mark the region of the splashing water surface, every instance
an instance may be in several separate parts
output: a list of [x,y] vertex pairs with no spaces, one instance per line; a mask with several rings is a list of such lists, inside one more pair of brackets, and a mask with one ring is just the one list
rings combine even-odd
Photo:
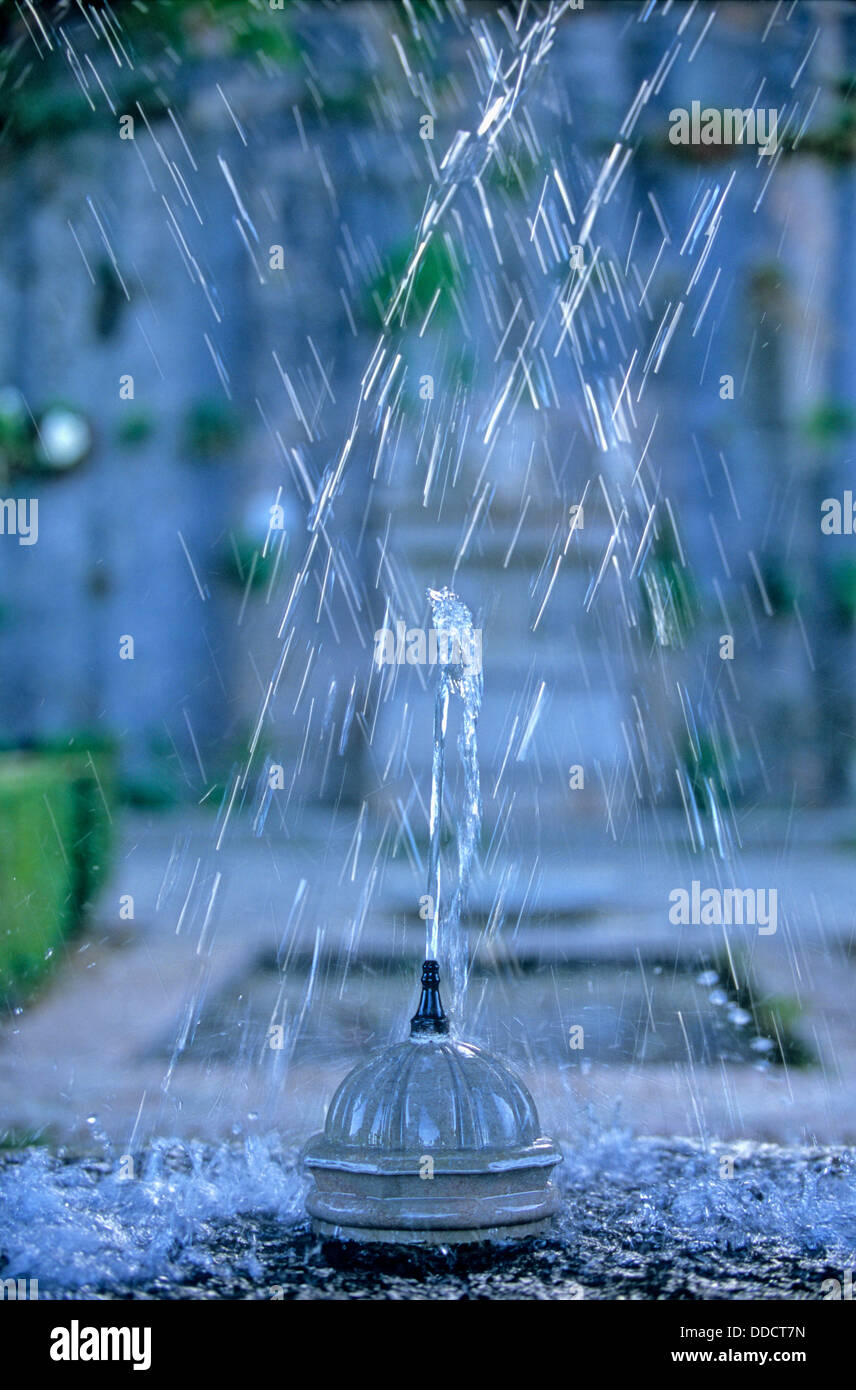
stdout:
[[[302,1211],[303,1186],[293,1159],[274,1138],[250,1138],[242,1145],[154,1144],[134,1181],[121,1181],[104,1160],[64,1160],[37,1149],[0,1157],[0,1266],[4,1278],[39,1279],[39,1298],[345,1298],[444,1299],[464,1297],[562,1299],[761,1297],[823,1299],[825,1281],[852,1267],[856,1248],[856,1169],[853,1149],[789,1150],[770,1145],[703,1146],[689,1141],[639,1140],[618,1128],[575,1137],[558,1174],[567,1204],[553,1236],[517,1247],[492,1244],[462,1253],[326,1247],[310,1235]],[[723,1180],[720,1160],[728,1152],[743,1182]]]

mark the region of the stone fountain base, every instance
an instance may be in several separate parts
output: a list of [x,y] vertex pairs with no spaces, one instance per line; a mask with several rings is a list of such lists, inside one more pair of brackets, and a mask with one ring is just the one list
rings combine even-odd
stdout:
[[321,1239],[380,1245],[404,1245],[422,1248],[464,1246],[520,1240],[549,1235],[553,1225],[551,1219],[512,1227],[501,1226],[472,1229],[409,1230],[398,1228],[375,1228],[338,1226],[314,1219],[311,1224],[312,1232]]
[[474,1045],[448,1037],[449,1025],[439,998],[437,962],[429,961],[423,967],[421,1000],[407,1041],[379,1051],[345,1078],[332,1100],[324,1132],[313,1137],[303,1152],[303,1167],[314,1180],[305,1204],[316,1234],[343,1240],[436,1246],[517,1239],[546,1233],[560,1205],[559,1193],[550,1181],[550,1172],[562,1159],[554,1142],[541,1134],[534,1102],[526,1087],[504,1064]]
[[551,1169],[562,1159],[551,1141],[543,1137],[513,1158],[486,1153],[424,1155],[421,1161],[405,1154],[389,1155],[373,1163],[347,1164],[337,1161],[334,1148],[320,1136],[304,1153],[304,1166],[316,1180],[306,1203],[314,1232],[328,1238],[400,1244],[443,1245],[518,1239],[547,1233],[560,1206],[559,1192],[549,1180]]

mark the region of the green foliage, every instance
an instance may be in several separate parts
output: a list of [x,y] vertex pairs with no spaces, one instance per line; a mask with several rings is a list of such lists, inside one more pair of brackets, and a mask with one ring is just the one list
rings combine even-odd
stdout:
[[807,437],[814,443],[822,447],[833,445],[851,434],[856,426],[856,414],[847,403],[830,399],[818,404],[805,420],[804,427]]
[[715,735],[702,732],[697,734],[695,743],[685,739],[681,752],[681,756],[695,803],[700,813],[707,814],[713,810],[712,794],[719,803],[727,801],[727,771],[721,749]]
[[82,737],[49,741],[36,752],[0,755],[0,992],[14,997],[28,992],[47,970],[61,941],[80,924],[107,871],[112,841],[110,805],[114,796],[114,750],[107,740]]
[[[83,129],[109,126],[114,129],[114,119],[105,107],[92,109],[77,86],[59,69],[55,58],[37,66],[17,88],[13,77],[0,53],[0,78],[6,72],[6,79],[0,90],[0,126],[3,140],[19,148],[26,148],[44,139],[56,141]],[[131,77],[119,87],[122,108],[134,109],[136,101],[144,102],[148,116],[165,114],[169,102],[138,77]],[[47,76],[48,71],[54,73],[51,85]]]
[[700,608],[698,594],[688,570],[681,562],[671,527],[664,527],[653,544],[640,576],[640,584],[648,637],[651,642],[655,640],[662,646],[683,648],[690,631],[694,627]]
[[456,385],[466,388],[471,387],[475,381],[476,369],[476,356],[472,349],[464,343],[454,353],[447,369],[448,376]]
[[830,568],[830,587],[835,615],[840,626],[846,628],[851,627],[856,619],[856,560],[842,560]]
[[70,849],[75,837],[74,787],[56,768],[21,758],[0,764],[0,992],[14,997],[28,990],[48,968],[54,952],[74,923],[74,882]]
[[[399,302],[397,313],[404,311],[409,322],[419,321],[426,313],[439,290],[439,298],[432,317],[433,324],[449,320],[456,314],[453,293],[459,292],[462,284],[461,262],[448,236],[434,235],[423,253],[412,283]],[[412,239],[394,245],[387,258],[387,269],[372,282],[368,289],[364,305],[364,314],[367,322],[373,326],[380,325],[406,273],[416,249]]]
[[26,468],[32,458],[33,440],[33,430],[21,396],[14,387],[0,390],[0,480],[8,480],[11,470]]
[[[286,0],[283,9],[272,9],[267,0],[115,0],[110,9],[118,24],[122,43],[135,63],[112,77],[120,110],[132,110],[137,99],[143,103],[150,119],[176,104],[180,95],[178,77],[183,64],[215,58],[258,59],[285,67],[298,63],[301,51],[293,22],[298,7]],[[60,43],[43,52],[39,62],[22,18],[8,4],[0,8],[0,122],[4,139],[21,147],[45,138],[54,140],[79,129],[113,123],[113,118],[102,104],[92,108],[72,76]],[[98,47],[86,22],[71,5],[64,26],[81,58],[90,50],[97,66]]]
[[756,263],[748,275],[748,294],[761,311],[773,312],[780,306],[786,286],[785,272],[780,264],[774,261]]
[[791,572],[779,558],[769,557],[762,562],[761,570],[764,586],[775,616],[779,617],[792,612],[799,596],[799,590]]
[[241,433],[241,423],[238,414],[230,404],[218,398],[197,400],[189,409],[185,420],[184,441],[186,452],[192,456],[202,459],[212,459],[226,454],[236,445]]
[[111,338],[118,330],[127,300],[122,283],[112,261],[103,256],[98,262],[95,273],[96,285],[94,311],[94,328],[97,336],[104,341]]
[[144,408],[140,407],[122,413],[117,430],[117,437],[120,443],[126,447],[132,448],[141,445],[154,433],[155,424],[153,414]]
[[72,787],[74,803],[74,839],[70,847],[73,867],[74,905],[78,921],[93,903],[109,866],[113,841],[112,808],[116,800],[116,746],[113,740],[100,734],[84,733],[41,740],[38,745],[39,756],[45,763],[52,761],[58,772]]
[[770,1041],[774,1046],[765,1054],[770,1060],[779,1065],[795,1068],[805,1068],[815,1065],[817,1060],[812,1050],[797,1033],[796,1028],[802,1015],[802,1008],[796,999],[781,995],[761,994],[744,962],[737,962],[737,972],[741,981],[739,986],[734,984],[731,961],[724,959],[719,962],[719,973],[728,983],[728,992],[732,1002],[752,1016],[757,1036]]
[[250,591],[258,590],[268,583],[275,563],[278,546],[273,543],[269,545],[267,554],[262,556],[261,551],[256,543],[243,535],[232,533],[229,538],[229,542],[223,551],[221,568],[223,576],[242,590],[249,584]]
[[486,179],[488,186],[497,192],[503,192],[513,199],[522,199],[531,195],[543,181],[547,160],[535,157],[524,144],[518,150],[507,153],[499,149],[488,168]]
[[142,810],[159,811],[170,809],[178,803],[179,798],[173,780],[153,773],[148,775],[137,775],[123,779],[119,787],[119,798],[123,804]]
[[174,744],[164,729],[154,729],[147,735],[145,755],[132,769],[124,773],[119,783],[117,793],[119,801],[123,804],[154,812],[166,810],[180,803],[188,788]]
[[837,83],[838,104],[830,121],[824,127],[807,130],[801,138],[795,152],[818,157],[837,167],[845,166],[856,159],[856,77],[844,75]]

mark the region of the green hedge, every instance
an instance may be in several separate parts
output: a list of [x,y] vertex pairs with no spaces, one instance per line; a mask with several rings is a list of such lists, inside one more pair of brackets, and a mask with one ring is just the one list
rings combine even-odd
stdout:
[[93,902],[108,868],[112,843],[112,816],[116,798],[116,761],[114,744],[106,740],[84,737],[39,744],[37,758],[42,766],[52,766],[55,774],[72,787],[74,810],[72,837],[70,844],[73,875],[73,903],[76,925],[82,914]]
[[56,946],[79,926],[108,868],[111,845],[111,810],[115,781],[113,752],[107,745],[77,747],[73,741],[28,754],[0,756],[0,995],[25,993],[50,965]]

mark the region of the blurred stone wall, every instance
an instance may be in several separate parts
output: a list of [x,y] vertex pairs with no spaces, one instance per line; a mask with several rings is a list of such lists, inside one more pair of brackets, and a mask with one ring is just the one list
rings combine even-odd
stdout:
[[[544,273],[532,228],[544,182],[560,166],[578,214],[640,85],[656,70],[688,7],[642,21],[646,7],[591,3],[567,15],[488,191],[500,263],[474,189],[463,189],[445,228],[456,293],[422,336],[410,324],[399,339],[408,377],[380,458],[381,418],[360,432],[334,519],[361,606],[356,617],[339,584],[319,624],[310,579],[263,734],[264,754],[284,764],[294,795],[358,800],[382,788],[395,817],[420,814],[418,787],[427,789],[431,704],[423,672],[406,669],[382,692],[371,670],[372,633],[385,614],[425,623],[424,587],[454,582],[485,629],[484,781],[496,819],[513,803],[620,820],[639,800],[676,799],[675,767],[693,764],[687,710],[736,796],[819,796],[846,790],[852,736],[850,628],[829,610],[842,543],[820,548],[817,488],[847,486],[847,437],[812,438],[805,424],[825,401],[853,402],[852,165],[815,148],[781,159],[756,209],[764,176],[747,152],[714,163],[684,158],[666,143],[669,108],[693,101],[752,105],[763,65],[766,105],[794,102],[791,80],[811,46],[797,96],[820,130],[837,120],[835,81],[852,68],[853,22],[836,7],[800,7],[762,39],[771,5],[725,5],[690,65],[676,60],[639,120],[637,154],[599,215],[593,239],[618,272],[589,321],[591,368],[619,374],[634,346],[644,361],[664,312],[684,294],[693,263],[684,246],[694,208],[734,174],[712,258],[722,271],[700,332],[696,292],[668,353],[633,406],[634,436],[604,455],[593,438],[576,371],[550,332],[532,366],[538,409],[526,391],[489,448],[483,420],[534,316],[547,312],[559,279]],[[305,541],[308,494],[343,447],[381,327],[370,292],[414,238],[433,168],[454,135],[479,109],[469,35],[458,7],[430,27],[435,94],[426,97],[389,40],[389,7],[355,4],[299,13],[300,61],[283,70],[215,58],[185,69],[176,120],[136,118],[135,140],[120,141],[115,124],[5,153],[0,178],[0,382],[19,387],[34,411],[63,399],[92,419],[96,444],[86,465],[64,479],[17,478],[14,488],[41,501],[38,545],[0,544],[0,733],[25,738],[89,726],[117,733],[133,776],[167,775],[194,797],[239,764],[287,634],[278,631]],[[630,497],[640,454],[656,419],[644,472],[665,547],[664,498],[672,503],[697,613],[674,649],[657,645],[638,576],[623,593],[607,578],[593,605],[585,604],[614,525],[606,498]],[[277,496],[285,507],[287,536],[275,568],[252,557]],[[569,508],[586,496],[586,517],[543,604]],[[423,506],[426,471],[435,447],[446,482]],[[586,767],[586,794],[574,800],[566,785],[571,764]],[[435,400],[422,403],[415,385],[423,371],[436,377]],[[625,545],[638,544],[646,518],[636,510],[626,525]],[[436,103],[435,140],[419,140],[419,119]],[[520,745],[542,684],[541,717],[525,750]],[[719,661],[719,636],[734,633],[736,661]],[[642,305],[623,314],[619,281],[633,305],[657,263]],[[500,33],[492,6],[465,12]],[[119,639],[134,635],[135,661],[119,660]],[[720,400],[721,374],[734,375],[735,401]],[[134,375],[134,401],[119,399],[121,374]],[[464,556],[455,560],[475,512],[477,520]],[[283,246],[283,269],[270,267],[273,246]],[[526,309],[501,339],[521,295]],[[112,255],[131,298],[116,290]]]

